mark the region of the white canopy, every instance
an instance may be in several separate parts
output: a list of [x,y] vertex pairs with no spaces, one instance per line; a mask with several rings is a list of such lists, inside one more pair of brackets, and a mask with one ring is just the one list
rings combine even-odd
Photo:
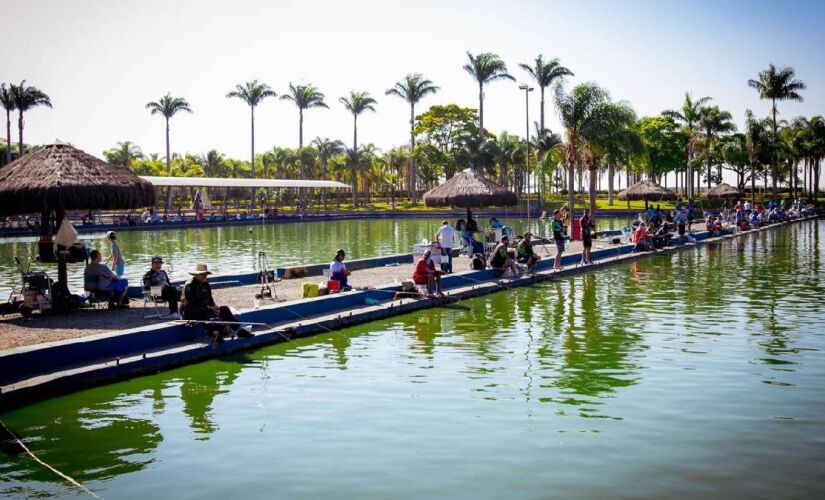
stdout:
[[208,177],[172,177],[150,176],[141,176],[141,178],[151,183],[155,186],[192,187],[257,188],[337,188],[347,189],[351,186],[340,182],[324,180],[263,179],[212,178]]

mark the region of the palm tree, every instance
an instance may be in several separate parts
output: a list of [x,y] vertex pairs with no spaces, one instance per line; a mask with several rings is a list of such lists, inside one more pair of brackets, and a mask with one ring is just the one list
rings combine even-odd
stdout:
[[130,141],[117,142],[117,146],[102,153],[109,163],[123,170],[131,172],[134,161],[144,158],[140,147]]
[[[332,158],[345,152],[345,147],[342,141],[338,140],[333,140],[326,138],[317,137],[311,142],[317,151],[317,157],[321,171],[321,179],[327,179],[329,163]],[[327,205],[327,189],[325,188],[321,192],[323,206],[326,211]]]
[[555,58],[547,62],[544,61],[543,54],[539,54],[532,65],[522,63],[518,65],[533,78],[540,89],[540,98],[541,102],[540,111],[540,130],[545,130],[545,89],[556,81],[562,80],[564,76],[573,76],[573,73],[567,68],[562,66],[559,59]]
[[478,109],[479,123],[479,129],[478,131],[479,141],[483,141],[484,131],[484,114],[483,110],[484,92],[484,85],[497,80],[508,79],[515,82],[515,78],[508,73],[506,65],[496,54],[485,52],[475,56],[468,51],[467,54],[469,61],[462,68],[471,75],[478,85],[479,111]]
[[[280,99],[292,101],[298,109],[299,113],[299,150],[303,149],[303,116],[304,110],[312,108],[329,108],[324,101],[324,95],[315,87],[310,84],[304,85],[295,85],[290,82],[288,93],[282,95]],[[300,171],[301,179],[306,179],[305,164],[301,160]],[[305,204],[305,188],[300,188],[300,198],[302,206]]]
[[[250,107],[251,115],[251,158],[250,163],[251,167],[252,177],[256,177],[255,137],[255,109],[266,97],[276,97],[276,93],[266,84],[257,80],[236,85],[235,89],[226,94],[226,98],[238,98],[244,101]],[[256,205],[256,198],[253,194],[252,199],[252,203],[253,209]]]
[[[798,92],[806,88],[805,83],[796,78],[794,70],[789,67],[778,69],[771,63],[767,69],[760,72],[757,80],[752,79],[748,81],[748,85],[758,91],[761,99],[770,99],[772,104],[771,112],[772,120],[773,142],[777,144],[777,101],[790,100],[802,102],[803,98]],[[774,153],[771,160],[772,190],[776,196],[777,186],[777,167],[776,154]]]
[[730,113],[722,110],[717,106],[706,106],[700,110],[698,126],[703,132],[704,136],[704,143],[707,161],[707,181],[708,189],[710,189],[711,185],[711,149],[720,134],[736,131],[736,127],[731,121],[732,117]]
[[24,113],[30,109],[41,105],[52,109],[52,104],[48,95],[37,88],[32,86],[26,86],[24,79],[19,85],[11,84],[11,94],[13,98],[14,106],[18,112],[19,150],[19,156],[24,155],[23,129],[24,131]]
[[698,135],[697,124],[699,120],[701,108],[712,99],[707,96],[692,100],[690,93],[685,93],[685,98],[681,110],[666,110],[661,114],[682,123],[689,138],[689,142],[685,150],[686,152],[687,166],[685,188],[687,198],[690,199],[694,196],[693,174],[691,166],[691,160],[694,153],[693,148]]
[[353,116],[354,121],[353,142],[353,148],[348,153],[351,161],[348,162],[351,167],[352,177],[352,194],[353,208],[357,207],[357,168],[360,164],[357,136],[357,120],[359,115],[366,111],[375,111],[376,100],[370,96],[368,92],[361,92],[351,91],[349,97],[340,97],[339,100],[344,106]]
[[[421,100],[428,95],[436,93],[440,88],[424,77],[419,73],[405,75],[403,79],[396,83],[393,88],[388,89],[384,95],[394,95],[406,101],[410,106],[410,150],[412,153],[415,149],[415,135],[414,131],[415,109],[415,105]],[[409,196],[412,203],[416,203],[417,192],[416,191],[416,169],[414,156],[410,154],[410,169],[408,179]]]
[[751,110],[746,110],[746,142],[748,161],[750,167],[751,193],[751,202],[755,205],[755,192],[756,194],[755,182],[757,171],[763,164],[763,159],[772,155],[769,152],[770,145],[769,134],[770,124],[765,123],[766,120],[755,119]]
[[556,86],[555,103],[567,136],[563,147],[564,151],[564,160],[568,170],[568,210],[572,220],[574,213],[574,194],[575,172],[580,162],[582,153],[587,142],[588,131],[596,126],[600,117],[599,112],[609,100],[607,92],[594,83],[583,83],[573,88],[570,93],[565,93],[561,85]]
[[[167,176],[171,176],[171,160],[169,126],[169,121],[173,116],[179,112],[193,113],[190,105],[184,98],[178,97],[173,97],[168,93],[157,101],[153,101],[146,104],[146,109],[150,110],[151,115],[161,114],[165,120],[166,160],[167,167],[166,172]],[[172,190],[170,186],[167,190],[165,207],[167,211],[171,208],[172,194]]]
[[11,86],[8,86],[4,83],[0,85],[0,104],[6,113],[6,129],[7,133],[6,140],[6,164],[10,163],[12,159],[11,132],[11,123],[10,119],[11,113],[15,108],[14,99]]

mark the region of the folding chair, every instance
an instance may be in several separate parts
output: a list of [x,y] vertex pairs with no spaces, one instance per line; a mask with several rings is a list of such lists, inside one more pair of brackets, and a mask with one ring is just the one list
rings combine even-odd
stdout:
[[151,305],[154,311],[152,314],[144,315],[145,319],[155,318],[156,319],[166,319],[170,317],[167,301],[161,297],[162,290],[162,286],[153,286],[148,289],[143,289],[143,310],[145,314],[147,308]]

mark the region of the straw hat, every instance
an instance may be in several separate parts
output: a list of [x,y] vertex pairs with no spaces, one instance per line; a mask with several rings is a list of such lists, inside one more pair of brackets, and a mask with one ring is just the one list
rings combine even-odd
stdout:
[[208,265],[201,263],[197,263],[194,268],[190,271],[189,270],[189,274],[195,276],[195,275],[208,274],[206,275],[212,274],[208,269]]

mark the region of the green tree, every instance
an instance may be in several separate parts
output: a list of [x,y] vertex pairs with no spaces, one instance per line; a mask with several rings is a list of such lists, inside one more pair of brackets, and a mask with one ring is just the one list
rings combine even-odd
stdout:
[[666,110],[661,114],[682,123],[688,138],[684,148],[686,157],[685,194],[690,199],[694,197],[694,180],[691,166],[694,153],[694,147],[699,135],[698,125],[700,117],[700,111],[704,105],[711,101],[711,98],[706,96],[693,100],[689,93],[685,93],[685,97],[681,109],[677,110]]
[[[342,141],[338,140],[333,140],[326,138],[316,137],[312,143],[317,152],[317,158],[321,171],[321,179],[327,179],[328,177],[330,163],[334,157],[343,154],[346,149]],[[327,190],[325,187],[321,193],[323,208],[327,210]]]
[[[722,134],[735,131],[737,127],[731,122],[732,117],[730,113],[722,110],[717,106],[705,106],[700,111],[698,126],[703,133],[703,144],[706,152],[707,166],[707,180],[708,188],[711,188],[711,167],[712,149],[716,140]],[[721,165],[718,175],[721,181]]]
[[12,161],[11,132],[11,112],[15,109],[14,98],[12,91],[12,87],[7,85],[5,82],[0,85],[0,104],[6,113],[6,165]]
[[746,127],[745,131],[748,162],[750,169],[751,193],[751,202],[755,205],[755,200],[756,188],[755,183],[757,175],[763,166],[770,163],[772,156],[772,147],[771,124],[767,119],[756,119],[751,110],[746,110]]
[[662,115],[642,118],[635,126],[642,145],[642,154],[634,156],[633,166],[636,170],[646,173],[649,178],[656,178],[666,173],[683,169],[685,165],[684,146],[687,140],[687,130],[682,128],[669,116]]
[[[394,95],[406,101],[410,106],[410,152],[415,150],[415,105],[428,95],[434,94],[440,90],[433,82],[425,78],[419,73],[405,75],[403,79],[398,82],[391,88],[386,91],[384,95]],[[416,171],[415,158],[411,154],[410,159],[410,167],[408,179],[409,196],[412,203],[417,203],[416,178]]]
[[[376,100],[370,96],[368,92],[363,92],[351,91],[349,96],[341,97],[338,99],[353,116],[353,145],[352,152],[353,158],[360,158],[359,154],[357,135],[357,124],[358,116],[366,111],[375,111]],[[352,177],[352,198],[353,208],[357,207],[358,202],[357,181],[357,168],[364,162],[360,161],[350,161]]]
[[117,142],[116,147],[103,152],[104,157],[106,158],[107,162],[123,170],[131,172],[135,161],[143,158],[143,154],[140,147],[130,141]]
[[535,81],[540,90],[540,130],[545,130],[545,89],[557,81],[562,80],[564,76],[573,76],[573,73],[567,68],[561,65],[560,61],[557,57],[546,62],[544,60],[543,54],[539,54],[531,65],[522,63],[518,65],[531,76]]
[[[757,90],[761,99],[769,99],[771,103],[773,141],[776,145],[778,139],[777,110],[777,101],[791,100],[801,102],[804,98],[798,93],[806,88],[804,82],[796,78],[794,70],[789,67],[778,69],[772,64],[765,70],[760,72],[757,79],[750,79],[747,84],[753,89]],[[771,163],[772,185],[772,191],[776,196],[777,188],[777,161],[775,150]]]
[[23,156],[24,152],[24,143],[23,139],[24,123],[24,114],[25,112],[38,106],[45,106],[52,109],[52,104],[48,95],[36,87],[26,85],[25,79],[18,85],[12,84],[10,89],[14,104],[14,108],[18,111],[18,119],[19,147],[18,152],[19,156]]
[[479,100],[478,117],[478,134],[479,140],[483,140],[484,132],[484,112],[483,108],[484,96],[484,86],[489,83],[498,80],[507,79],[515,82],[515,78],[508,73],[506,65],[497,55],[489,52],[481,53],[476,56],[467,51],[468,61],[463,67],[466,72],[471,75],[478,85],[478,96]]
[[452,177],[460,158],[469,158],[470,141],[477,140],[476,110],[469,108],[463,108],[453,104],[432,106],[429,110],[416,117],[416,124],[414,133],[423,137],[423,142],[417,148],[415,154],[426,159],[428,164],[442,171],[448,179]]
[[[178,97],[172,97],[170,92],[156,101],[148,102],[145,107],[149,110],[151,115],[161,114],[165,120],[166,159],[166,175],[171,177],[171,171],[170,132],[169,120],[179,112],[186,112],[191,114],[192,110],[190,105],[184,98]],[[172,190],[170,186],[167,190],[165,207],[167,211],[171,208],[172,196]]]
[[[313,108],[329,108],[324,101],[324,94],[311,84],[301,85],[295,85],[290,82],[288,92],[281,96],[281,100],[285,100],[292,101],[298,109],[299,115],[299,150],[303,149],[303,129],[304,111]],[[301,179],[306,179],[306,164],[301,160],[300,169]],[[306,201],[305,196],[305,188],[300,188],[300,198],[302,206],[305,206]]]

